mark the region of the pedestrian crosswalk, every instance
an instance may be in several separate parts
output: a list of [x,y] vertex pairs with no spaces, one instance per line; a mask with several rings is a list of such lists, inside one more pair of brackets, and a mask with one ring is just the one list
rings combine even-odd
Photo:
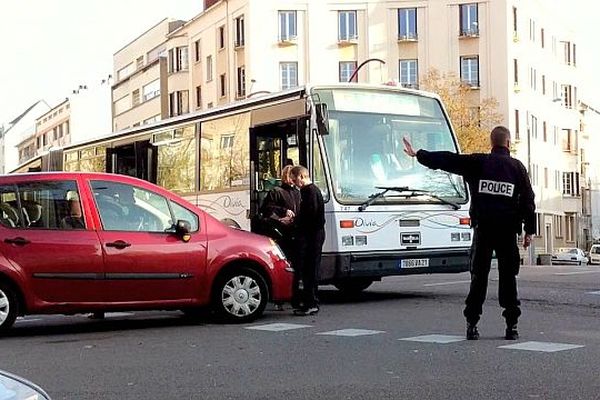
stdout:
[[[579,344],[563,343],[532,341],[527,341],[505,345],[497,346],[498,349],[539,352],[555,352],[580,349],[586,346]],[[466,340],[464,336],[434,333],[416,336],[397,338],[398,341],[426,343],[441,345],[447,345],[455,343],[462,342]],[[317,331],[314,335],[325,336],[354,337],[369,336],[387,334],[388,332],[380,330],[375,330],[360,328],[346,328],[342,329],[325,331]],[[272,323],[268,324],[255,325],[244,327],[248,330],[272,332],[277,332],[290,331],[304,329],[317,328],[313,325],[300,324],[290,323]]]
[[425,335],[413,337],[405,338],[401,338],[397,340],[420,342],[446,344],[450,343],[459,342],[465,340],[464,336],[447,335],[439,334],[432,334],[428,335]]
[[384,331],[374,330],[360,329],[356,329],[353,328],[349,329],[345,329],[316,333],[319,335],[339,336],[352,337],[371,335],[379,334],[381,333],[385,333]]

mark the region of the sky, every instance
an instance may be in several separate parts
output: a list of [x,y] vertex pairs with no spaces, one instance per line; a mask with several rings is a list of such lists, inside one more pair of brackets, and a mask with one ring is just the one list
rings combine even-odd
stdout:
[[[0,47],[2,51],[0,58],[0,124],[9,122],[37,100],[44,99],[53,107],[65,98],[80,84],[97,83],[112,73],[112,56],[116,51],[166,17],[188,20],[199,13],[202,7],[202,0],[0,0]],[[589,5],[597,0],[571,0],[573,13],[569,15],[584,31],[582,37],[584,42],[578,45],[577,55],[582,74],[598,77],[596,72],[600,67],[600,53],[592,41],[600,37],[600,24],[593,20],[595,13],[589,11]],[[580,93],[600,110],[600,77],[590,84],[580,89]],[[558,0],[546,0],[545,5]]]
[[98,83],[113,72],[112,56],[116,51],[166,17],[188,20],[201,12],[203,0],[0,0],[0,96],[0,125],[9,122],[37,100],[44,98],[52,108],[70,94],[74,88],[92,81]]

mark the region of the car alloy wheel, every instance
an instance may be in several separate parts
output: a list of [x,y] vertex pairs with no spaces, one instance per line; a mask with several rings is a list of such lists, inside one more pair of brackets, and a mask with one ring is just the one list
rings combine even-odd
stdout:
[[13,324],[16,318],[17,314],[17,303],[15,293],[9,287],[2,283],[0,283],[0,331],[6,329],[10,328]]
[[218,287],[218,304],[216,304],[219,312],[226,320],[240,322],[247,322],[253,320],[262,314],[268,301],[268,291],[264,280],[259,274],[252,270],[244,268],[227,274],[220,280],[221,284]]

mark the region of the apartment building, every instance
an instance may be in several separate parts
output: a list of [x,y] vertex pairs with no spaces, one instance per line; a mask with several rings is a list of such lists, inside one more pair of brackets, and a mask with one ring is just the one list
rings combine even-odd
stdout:
[[16,168],[19,164],[19,155],[17,149],[17,145],[27,138],[32,137],[35,133],[35,119],[41,114],[47,111],[51,107],[43,100],[38,100],[11,121],[4,127],[4,131],[0,138],[0,174],[9,172]]
[[57,105],[40,114],[35,119],[33,129],[29,134],[21,136],[21,140],[16,145],[19,165],[31,159],[52,149],[60,148],[73,143],[88,140],[111,132],[111,114],[110,110],[111,78],[107,77],[98,83],[80,85],[72,91],[71,95]]
[[[167,73],[168,63],[167,55],[168,47],[175,45],[169,42],[168,34],[183,25],[184,21],[168,19],[164,19],[116,52],[113,56],[114,70],[114,83],[112,89],[112,130],[116,131],[160,120],[169,116],[169,111]],[[187,54],[181,54],[180,66],[187,65]]]
[[[528,168],[536,194],[538,230],[535,245],[536,253],[550,253],[559,247],[581,245],[582,188],[581,167],[582,146],[579,111],[576,37],[560,15],[568,10],[568,3],[551,8],[544,0],[376,0],[315,1],[305,0],[222,0],[204,2],[204,11],[162,37],[147,33],[119,51],[129,56],[115,61],[115,70],[119,71],[126,65],[135,65],[134,60],[146,50],[138,47],[143,42],[147,48],[164,45],[166,78],[161,75],[162,118],[213,107],[266,92],[275,92],[307,83],[355,82],[381,83],[393,80],[404,86],[418,88],[420,79],[431,69],[454,73],[471,88],[471,99],[474,105],[483,98],[494,97],[499,103],[499,112],[514,135],[516,154]],[[134,102],[130,100],[117,104],[123,97],[138,98],[140,89],[153,80],[141,76],[134,86],[119,85],[117,95],[113,89],[113,107],[124,115],[122,104],[134,112]],[[113,122],[115,128],[144,123],[160,114],[157,107],[153,112],[142,113],[124,123],[117,112]],[[372,59],[355,74],[356,69],[366,60]]]

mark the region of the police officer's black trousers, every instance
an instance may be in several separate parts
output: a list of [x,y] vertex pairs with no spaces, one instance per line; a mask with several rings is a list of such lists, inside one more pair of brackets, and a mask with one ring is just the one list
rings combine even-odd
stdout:
[[303,285],[300,298],[305,308],[318,307],[317,291],[318,287],[318,272],[320,268],[322,249],[325,237],[325,230],[319,230],[319,231],[307,233],[299,233],[303,236],[300,241],[301,245],[300,258],[301,269],[300,274]]
[[494,249],[498,260],[499,282],[498,294],[500,306],[504,308],[503,315],[508,326],[516,324],[521,312],[519,307],[520,303],[517,297],[517,291],[516,276],[519,272],[520,258],[514,230],[497,226],[475,227],[471,253],[471,283],[464,313],[468,323],[477,324],[482,313],[482,307],[485,300],[492,255]]

